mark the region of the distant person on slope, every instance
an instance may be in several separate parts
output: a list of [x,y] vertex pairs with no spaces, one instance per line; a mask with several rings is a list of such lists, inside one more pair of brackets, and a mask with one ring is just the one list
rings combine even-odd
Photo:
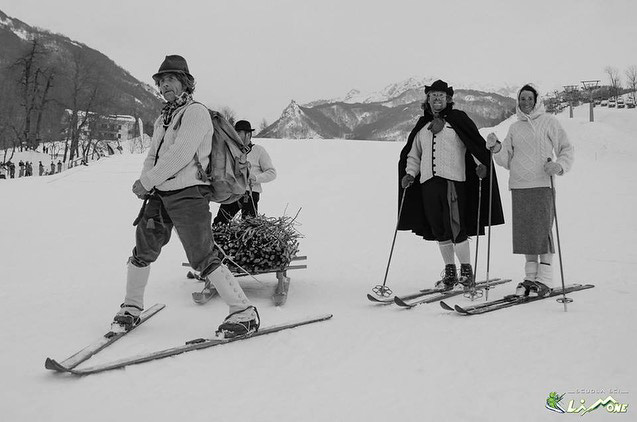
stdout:
[[249,169],[250,179],[249,178],[250,188],[241,199],[233,203],[221,205],[215,218],[213,224],[225,224],[231,219],[240,211],[243,218],[250,216],[255,217],[258,211],[258,204],[262,190],[261,184],[273,181],[277,175],[276,170],[269,155],[263,146],[252,143],[252,129],[249,121],[244,120],[240,120],[233,126],[242,140],[250,149],[247,157],[250,165]]
[[512,201],[512,241],[514,254],[524,254],[526,258],[524,281],[517,286],[516,295],[546,296],[554,286],[552,264],[554,252],[552,229],[554,216],[551,178],[556,175],[562,175],[571,168],[574,157],[574,150],[565,131],[555,117],[545,112],[543,104],[539,98],[537,89],[529,84],[521,88],[518,94],[517,114],[518,120],[510,126],[504,141],[501,144],[494,132],[487,135],[487,147],[493,150],[495,162],[509,170],[509,185]]
[[[475,286],[468,236],[483,233],[488,221],[489,195],[482,195],[482,202],[478,201],[479,184],[481,179],[486,179],[489,187],[488,167],[490,162],[490,153],[474,122],[462,111],[453,109],[453,88],[440,79],[425,88],[426,100],[423,105],[424,114],[417,122],[400,154],[399,167],[400,192],[399,204],[404,191],[405,199],[398,225],[398,230],[410,230],[427,240],[437,241],[445,266],[443,278],[434,284],[437,288],[452,289],[459,283],[468,291]],[[504,224],[504,220],[495,172],[493,176],[492,225]],[[481,207],[480,227],[476,227],[478,206]],[[460,263],[460,276],[458,277],[455,255]]]
[[213,125],[207,108],[199,103],[194,103],[192,95],[195,88],[195,81],[189,70],[185,59],[177,55],[170,55],[165,58],[158,71],[153,77],[166,101],[160,116],[155,122],[152,142],[139,179],[134,182],[132,192],[145,202],[136,221],[136,244],[128,263],[126,293],[124,301],[114,319],[114,325],[127,330],[138,322],[140,314],[144,307],[144,294],[150,271],[150,266],[158,257],[162,248],[170,240],[172,228],[176,230],[191,266],[211,282],[229,307],[230,313],[218,330],[228,337],[244,334],[258,330],[260,322],[256,308],[251,304],[233,275],[221,261],[218,251],[214,248],[209,201],[213,195],[209,184],[201,180],[195,158],[196,153],[202,167],[206,169],[212,145]]

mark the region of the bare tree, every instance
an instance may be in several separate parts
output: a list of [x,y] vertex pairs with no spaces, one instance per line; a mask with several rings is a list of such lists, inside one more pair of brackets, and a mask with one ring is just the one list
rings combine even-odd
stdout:
[[632,92],[634,97],[637,90],[637,66],[633,65],[631,65],[626,69],[625,73],[627,80],[627,84],[629,88],[630,88]]
[[615,97],[619,95],[621,87],[621,79],[619,70],[616,68],[611,66],[607,66],[604,70],[607,75],[609,79],[611,90],[611,95]]
[[12,159],[16,149],[20,142],[13,127],[13,123],[17,117],[18,112],[15,97],[12,96],[13,92],[13,82],[4,74],[0,72],[0,149],[5,151],[3,161],[7,161],[7,154],[10,149],[11,153],[8,159]]
[[220,112],[223,116],[230,124],[234,125],[236,117],[236,114],[234,110],[227,106],[223,106],[220,110]]
[[101,114],[97,111],[106,106],[102,77],[96,65],[87,59],[82,50],[78,50],[73,54],[69,76],[70,82],[65,103],[68,110],[67,135],[67,143],[64,153],[64,158],[68,155],[71,162],[79,153],[80,139],[85,136],[90,136],[89,125],[92,120],[98,120]]
[[56,69],[51,63],[47,63],[46,53],[39,38],[34,38],[27,49],[11,66],[14,76],[17,90],[16,94],[20,109],[11,124],[13,130],[20,143],[34,149],[40,141],[43,118],[47,106],[52,100],[50,96],[53,87],[56,74]]

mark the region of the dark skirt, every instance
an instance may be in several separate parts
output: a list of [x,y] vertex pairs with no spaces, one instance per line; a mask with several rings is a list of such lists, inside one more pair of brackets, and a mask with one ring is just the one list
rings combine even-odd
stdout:
[[553,241],[552,227],[554,219],[552,189],[545,187],[540,188],[516,189],[511,190],[512,200],[512,224],[513,254],[519,254],[538,255],[548,253],[555,253]]

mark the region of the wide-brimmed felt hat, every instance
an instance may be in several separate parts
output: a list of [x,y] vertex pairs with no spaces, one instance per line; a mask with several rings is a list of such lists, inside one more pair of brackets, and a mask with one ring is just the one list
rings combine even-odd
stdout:
[[453,87],[450,86],[445,82],[441,80],[437,80],[430,86],[425,85],[425,94],[429,94],[428,93],[433,91],[444,92],[449,96],[453,96],[454,92]]
[[244,120],[240,120],[235,123],[234,127],[237,132],[240,131],[252,132],[255,130],[251,128],[251,125],[249,121]]
[[189,79],[194,80],[194,77],[190,74],[188,66],[186,60],[182,56],[176,55],[167,55],[162,63],[159,68],[158,72],[151,77],[157,82],[162,74],[167,73],[181,73],[186,75]]

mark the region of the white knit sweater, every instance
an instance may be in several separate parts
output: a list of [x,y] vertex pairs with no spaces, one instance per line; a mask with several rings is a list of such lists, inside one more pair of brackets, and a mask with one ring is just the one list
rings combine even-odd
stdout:
[[544,112],[543,102],[538,101],[533,111],[528,115],[517,108],[518,121],[511,125],[505,138],[502,143],[502,148],[494,157],[496,162],[510,171],[509,180],[509,189],[521,189],[551,186],[550,177],[544,170],[544,166],[549,158],[562,166],[564,173],[570,171],[574,158],[574,149],[566,133],[555,117]]
[[[196,185],[202,185],[206,183],[197,178],[197,167],[193,158],[196,152],[204,169],[207,167],[212,144],[213,127],[209,112],[204,105],[197,103],[189,103],[175,111],[170,125],[165,132],[161,116],[155,121],[154,132],[150,148],[144,162],[140,180],[145,189],[150,190],[154,188],[163,191],[177,190]],[[157,153],[159,157],[154,165]]]

